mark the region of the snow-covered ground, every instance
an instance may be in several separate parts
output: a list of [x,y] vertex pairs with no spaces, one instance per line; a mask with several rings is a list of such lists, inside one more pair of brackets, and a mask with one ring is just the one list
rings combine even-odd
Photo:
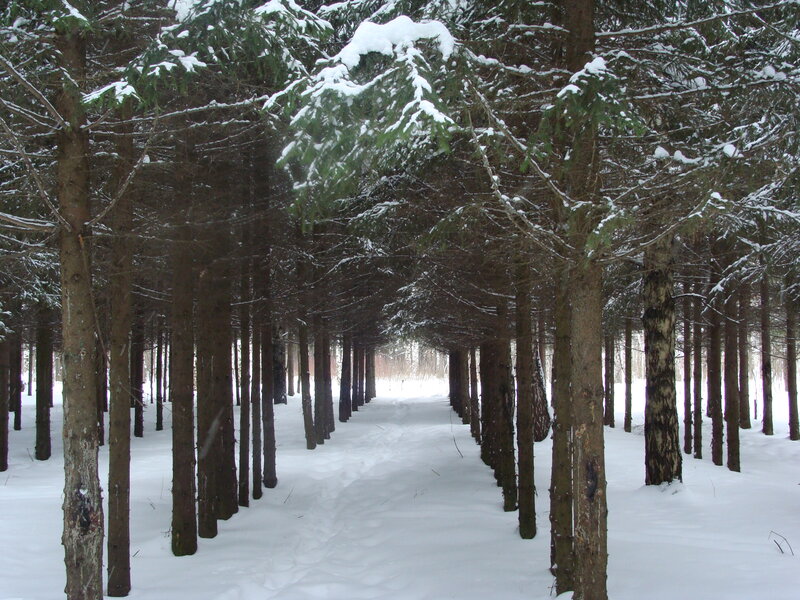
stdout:
[[[276,408],[279,486],[220,526],[217,539],[201,541],[196,556],[177,558],[170,553],[170,432],[154,432],[154,410],[148,410],[145,438],[132,440],[132,598],[141,600],[470,599],[543,599],[553,596],[549,562],[548,507],[549,441],[536,445],[539,537],[525,542],[516,534],[516,513],[503,513],[500,493],[467,430],[449,410],[444,381],[378,382],[379,397],[338,427],[331,440],[311,453],[305,449],[298,397]],[[642,385],[637,386],[633,435],[618,429],[606,429],[609,496],[609,593],[614,600],[754,599],[789,600],[800,598],[800,443],[788,442],[783,393],[776,396],[776,436],[767,439],[755,429],[742,432],[742,474],[686,457],[683,484],[653,488],[643,486]],[[25,396],[23,431],[11,433],[10,469],[0,475],[0,600],[49,600],[63,597],[64,571],[60,542],[62,473],[60,405],[53,409],[54,455],[47,463],[33,460],[33,399]],[[107,470],[107,449],[102,449],[101,468]]]

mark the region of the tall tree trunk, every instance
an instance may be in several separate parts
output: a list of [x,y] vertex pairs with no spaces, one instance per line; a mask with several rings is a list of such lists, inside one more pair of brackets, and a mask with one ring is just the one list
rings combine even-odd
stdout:
[[625,374],[625,403],[624,426],[624,432],[632,432],[632,383],[633,379],[632,348],[632,341],[633,319],[629,317],[625,317],[625,343],[624,352]]
[[326,323],[323,332],[323,365],[324,391],[327,423],[326,430],[329,438],[331,433],[335,430],[335,421],[332,391],[331,349],[330,337]]
[[615,427],[614,402],[615,398],[614,389],[615,379],[614,375],[615,365],[615,345],[614,334],[611,332],[607,332],[604,339],[604,424],[610,427]]
[[534,465],[533,407],[534,401],[534,364],[530,290],[530,266],[526,263],[520,262],[516,268],[516,296],[515,300],[516,312],[516,340],[517,360],[516,364],[517,386],[517,437],[519,476],[518,494],[519,510],[518,516],[520,536],[524,539],[532,539],[536,534]]
[[[267,279],[264,294],[266,299],[265,312],[262,323],[261,340],[262,405],[263,453],[263,475],[262,480],[265,487],[271,489],[277,487],[276,456],[276,444],[274,418],[274,375],[273,322],[271,294],[271,281]],[[269,266],[265,278],[270,278]]]
[[648,246],[644,253],[644,304],[643,323],[645,343],[646,371],[645,442],[646,485],[658,485],[682,479],[682,461],[676,399],[675,378],[675,306],[673,294],[673,279],[672,236],[667,236]]
[[347,422],[351,413],[351,382],[352,366],[351,362],[352,348],[351,336],[347,333],[343,335],[342,348],[342,354],[339,401],[339,422]]
[[30,397],[32,396],[33,383],[33,378],[34,350],[34,343],[31,339],[28,344],[28,369],[27,392],[27,396]]
[[770,319],[771,313],[769,280],[766,269],[760,281],[760,324],[761,346],[761,371],[763,400],[762,423],[762,432],[766,435],[774,435],[772,401],[772,364],[771,357],[772,347],[770,325]]
[[157,322],[156,357],[156,423],[155,430],[159,431],[163,430],[163,406],[164,402],[163,385],[164,371],[163,367],[164,363],[164,354],[165,336],[163,318],[159,315]]
[[376,386],[375,363],[376,350],[374,346],[370,346],[366,354],[365,373],[365,401],[367,402],[376,397]]
[[693,434],[694,458],[702,459],[702,426],[703,422],[702,399],[702,355],[703,341],[702,318],[702,304],[700,296],[701,284],[697,282],[694,287],[693,312],[694,327],[692,336],[694,348],[693,355]]
[[685,298],[683,304],[683,402],[684,416],[683,420],[684,428],[684,437],[683,450],[685,454],[692,454],[692,442],[693,438],[692,423],[692,332],[691,315],[692,301],[689,292],[689,284],[685,282],[683,288]]
[[470,363],[469,367],[470,387],[470,429],[472,437],[478,443],[480,443],[481,435],[481,427],[477,370],[476,351],[474,347],[470,349]]
[[738,311],[736,295],[730,291],[724,306],[725,313],[724,338],[725,349],[724,358],[724,383],[725,405],[724,416],[726,424],[727,444],[727,465],[729,469],[736,472],[740,471],[739,430],[739,386],[738,359],[738,327],[737,323]]
[[[108,596],[126,597],[131,590],[130,562],[130,443],[131,429],[130,406],[131,399],[130,340],[132,321],[131,293],[132,288],[133,248],[131,242],[133,214],[132,194],[127,190],[118,200],[112,212],[111,226],[114,234],[111,244],[111,260],[109,272],[109,293],[111,304],[110,363],[109,463],[108,496]],[[126,102],[120,110],[116,144],[117,158],[114,168],[112,189],[118,194],[134,164],[133,126],[126,123],[132,115],[130,103]]]
[[170,262],[172,287],[170,313],[170,329],[172,333],[170,347],[169,373],[170,397],[172,404],[172,509],[171,541],[172,551],[175,556],[193,555],[196,551],[198,535],[195,474],[194,371],[193,303],[195,280],[193,261],[194,252],[190,245],[193,235],[192,227],[186,220],[185,215],[191,205],[192,180],[191,173],[190,146],[181,139],[176,144],[176,167],[174,171],[174,200],[179,217],[174,240],[170,246]]
[[[309,349],[308,298],[309,291],[308,274],[309,268],[307,259],[303,257],[297,261],[297,275],[300,299],[299,304],[298,327],[298,344],[300,379],[302,408],[307,449],[312,450],[316,448],[316,436],[310,385]],[[298,234],[300,250],[304,247],[302,234]]]
[[798,415],[797,357],[797,330],[796,326],[797,312],[797,302],[788,292],[785,300],[786,322],[786,371],[789,408],[789,439],[795,441],[800,439],[800,425]]
[[[250,306],[251,301],[249,267],[249,261],[245,261],[241,271],[240,286],[240,299],[239,316],[241,336],[240,414],[239,437],[238,504],[243,507],[249,506],[250,486],[250,401]],[[245,229],[244,236],[245,249],[249,247],[249,230]]]
[[749,361],[749,328],[751,295],[749,284],[743,283],[739,291],[738,301],[739,303],[738,322],[739,370],[739,420],[741,429],[751,429],[750,409]]
[[37,317],[36,338],[36,428],[35,459],[40,460],[48,460],[51,455],[51,427],[50,410],[53,400],[53,339],[51,326],[52,313],[49,309],[39,308]]
[[293,397],[295,394],[295,384],[294,380],[295,374],[295,361],[294,350],[291,338],[289,335],[286,346],[287,376],[288,396]]
[[[540,307],[538,311],[537,336],[538,351],[537,350],[542,372],[544,374],[548,373],[547,369],[546,352],[546,340],[547,336],[546,329],[545,311]],[[546,390],[546,381],[543,379],[543,384]]]
[[273,340],[273,357],[274,379],[273,388],[274,386],[274,404],[288,404],[286,385],[287,370],[286,367],[286,344],[282,332],[282,327],[276,325]]
[[329,436],[327,430],[327,420],[326,415],[323,367],[324,360],[323,351],[322,317],[318,313],[313,316],[314,372],[314,418],[316,442],[318,445],[323,444]]
[[719,302],[713,300],[708,313],[708,339],[707,364],[708,406],[712,421],[712,437],[711,441],[712,461],[715,465],[721,466],[723,462],[722,456],[723,444],[722,385],[721,358],[722,332],[719,309]]
[[137,309],[134,314],[132,325],[130,348],[130,381],[131,399],[134,410],[134,437],[143,437],[144,427],[144,402],[143,398],[144,388],[144,321],[141,309]]
[[571,334],[570,297],[566,283],[562,280],[557,284],[555,292],[555,325],[553,355],[553,388],[552,401],[554,410],[553,429],[553,441],[550,498],[551,547],[550,560],[550,568],[556,579],[556,593],[561,594],[574,588],[574,566],[572,495],[572,405],[570,396],[571,344]]
[[260,346],[261,338],[261,319],[258,311],[254,310],[252,328],[252,380],[251,395],[252,417],[252,492],[254,500],[262,498],[263,474],[262,458],[263,452],[262,434],[261,397],[261,350]]
[[96,409],[97,413],[98,445],[103,446],[105,442],[105,414],[108,410],[108,361],[105,352],[104,346],[99,336],[96,336],[95,369],[95,378],[97,405]]
[[63,434],[65,479],[63,508],[64,520],[62,543],[65,549],[66,581],[65,592],[69,600],[94,600],[102,597],[103,510],[98,471],[97,409],[94,355],[96,348],[93,294],[86,244],[87,226],[90,216],[89,193],[88,133],[80,92],[85,77],[86,41],[77,24],[71,22],[56,30],[55,40],[63,81],[56,99],[56,107],[68,125],[57,132],[57,193],[60,216],[66,222],[60,229],[59,242],[61,297],[61,305],[68,308],[62,314],[62,329],[64,372],[63,392],[64,404]]
[[[459,349],[458,370],[458,389],[459,401],[462,407],[461,419],[463,424],[470,424],[471,413],[469,391],[469,352],[465,349]],[[373,373],[374,367],[375,354],[373,350],[371,360],[373,364]]]

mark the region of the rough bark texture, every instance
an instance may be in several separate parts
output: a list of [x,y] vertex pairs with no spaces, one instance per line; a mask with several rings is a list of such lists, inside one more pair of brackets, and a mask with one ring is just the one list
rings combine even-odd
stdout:
[[683,290],[686,296],[683,303],[683,400],[684,416],[683,423],[684,427],[683,444],[683,450],[687,455],[692,453],[692,386],[692,336],[691,315],[692,301],[689,295],[689,287],[688,283],[684,283]]
[[273,373],[274,379],[273,386],[274,404],[288,404],[286,384],[287,371],[286,366],[286,344],[284,340],[283,331],[282,327],[274,326],[273,349]]
[[8,337],[0,340],[0,472],[8,470],[9,415],[10,397],[9,393],[10,367],[10,343]]
[[763,404],[762,419],[762,432],[766,435],[774,435],[772,401],[772,366],[771,355],[772,347],[770,325],[770,312],[771,314],[769,279],[765,271],[760,282],[760,326],[761,348],[761,369]]
[[716,465],[723,465],[722,455],[723,447],[722,385],[721,360],[722,329],[718,302],[713,302],[707,315],[708,321],[707,333],[708,337],[707,363],[708,407],[712,421],[712,436],[711,440],[712,462]]
[[287,350],[287,356],[286,360],[287,364],[287,376],[288,396],[293,397],[295,394],[295,354],[292,341],[290,336],[286,346]]
[[737,323],[738,311],[737,302],[735,294],[731,293],[725,303],[725,323],[724,327],[725,337],[724,372],[725,415],[727,442],[727,465],[729,469],[736,472],[740,471],[739,425],[739,388],[738,359],[738,327]]
[[517,360],[516,365],[517,387],[517,438],[519,477],[518,491],[519,501],[518,519],[520,536],[524,539],[532,539],[536,534],[533,421],[534,413],[534,363],[530,289],[530,270],[527,264],[517,265],[515,302],[516,308],[516,340]]
[[329,436],[327,429],[327,419],[325,413],[326,409],[325,404],[325,386],[323,370],[324,357],[323,348],[323,342],[322,319],[321,315],[315,314],[313,318],[314,358],[314,412],[315,438],[317,445],[322,445]]
[[643,319],[646,369],[645,446],[646,485],[655,485],[682,479],[682,461],[676,399],[675,378],[675,305],[673,295],[672,237],[666,237],[647,247],[644,254]]
[[347,422],[351,414],[351,385],[352,363],[351,359],[352,355],[352,344],[350,334],[346,334],[343,336],[339,402],[339,411],[338,416],[340,422]]
[[323,334],[323,364],[324,392],[326,412],[327,430],[328,438],[335,430],[335,420],[333,401],[333,391],[331,349],[331,344],[330,337],[326,324]]
[[240,301],[239,313],[241,347],[240,396],[240,405],[239,442],[238,499],[239,506],[249,506],[250,486],[250,421],[251,417],[250,392],[251,383],[250,378],[250,303],[251,297],[250,286],[249,266],[247,262],[242,269],[240,281]]
[[786,319],[786,366],[789,409],[789,439],[795,441],[800,440],[800,423],[798,417],[797,357],[797,328],[796,324],[797,316],[797,301],[791,297],[787,297],[785,301]]
[[604,338],[604,424],[613,428],[615,425],[614,408],[615,393],[614,395],[615,346],[615,342],[613,333],[607,332]]
[[[112,212],[111,225],[114,236],[111,243],[111,261],[109,267],[109,293],[111,304],[111,320],[109,377],[110,381],[109,432],[108,526],[107,595],[118,597],[127,596],[131,589],[130,564],[130,439],[131,432],[130,407],[130,337],[132,317],[131,297],[133,252],[130,236],[132,227],[133,211],[131,192],[126,192],[119,199]],[[120,190],[133,164],[133,125],[121,124],[117,128],[118,137],[116,142],[117,160],[114,168],[112,189]],[[119,121],[127,121],[132,113],[128,102],[119,111]]]
[[744,283],[740,288],[738,298],[739,305],[738,320],[739,379],[739,420],[741,429],[751,429],[750,403],[749,366],[750,361],[749,352],[749,333],[750,305],[751,297],[749,284]]
[[702,355],[703,341],[702,318],[702,301],[700,297],[701,284],[697,283],[694,287],[693,312],[694,327],[693,332],[693,405],[693,436],[694,458],[702,459],[702,424],[703,420],[702,401]]
[[470,429],[472,437],[476,442],[480,443],[481,435],[480,405],[479,398],[476,353],[476,348],[470,349],[470,358],[469,373],[470,379]]
[[374,346],[370,346],[366,354],[365,371],[365,401],[367,402],[376,397],[376,386],[375,363],[376,350]]
[[[191,555],[196,552],[198,531],[197,521],[195,471],[194,378],[193,296],[194,286],[193,251],[189,244],[193,236],[192,227],[186,221],[185,212],[179,210],[180,219],[175,230],[175,240],[171,245],[170,254],[172,290],[169,318],[171,334],[169,369],[169,379],[172,416],[172,510],[171,543],[173,554],[177,556]],[[175,200],[176,207],[187,210],[191,202],[191,181],[189,161],[189,147],[180,141],[176,147],[177,165],[174,172]]]
[[552,400],[554,412],[553,427],[553,442],[550,497],[551,549],[550,557],[551,571],[556,576],[556,593],[561,594],[574,588],[573,524],[572,511],[572,407],[570,395],[570,374],[571,368],[570,339],[571,321],[568,289],[564,281],[560,281],[555,294],[555,331],[553,353],[553,391]]
[[162,383],[164,376],[164,358],[165,336],[163,318],[159,315],[157,326],[156,353],[155,376],[156,390],[156,423],[155,427],[156,431],[163,431],[163,410],[164,396]]
[[144,427],[144,402],[143,398],[144,388],[144,325],[142,312],[139,308],[134,315],[132,325],[130,347],[130,396],[134,412],[134,422],[133,431],[135,437],[143,437]]
[[48,460],[51,455],[51,438],[50,409],[52,405],[53,395],[53,343],[51,325],[51,311],[42,308],[38,311],[36,333],[36,425],[35,458],[39,460]]
[[22,405],[21,401],[22,397],[22,348],[21,337],[19,333],[14,333],[11,337],[10,341],[11,345],[10,352],[11,376],[9,396],[10,408],[14,413],[14,418],[13,429],[17,431],[21,430]]
[[56,98],[56,107],[68,125],[57,132],[57,195],[60,214],[67,224],[61,227],[59,238],[64,379],[63,386],[64,413],[63,428],[65,481],[63,506],[64,524],[62,540],[65,549],[66,579],[65,592],[69,600],[94,600],[102,597],[103,507],[98,473],[97,404],[95,380],[95,322],[86,236],[91,233],[85,228],[90,216],[89,193],[88,132],[79,91],[85,76],[85,41],[77,26],[67,24],[54,36],[64,80]]
[[[307,281],[308,265],[306,259],[300,258],[297,264],[297,271],[300,299],[299,303],[298,344],[300,381],[303,417],[307,449],[312,450],[316,448],[316,437],[310,385],[309,356],[309,335],[307,302],[308,298]],[[358,409],[354,400],[354,410]]]
[[265,299],[265,308],[262,322],[261,337],[262,411],[261,409],[263,445],[263,471],[262,478],[264,486],[269,489],[277,487],[276,456],[276,445],[274,415],[274,371],[273,362],[274,358],[273,339],[273,317],[272,310],[271,265],[269,261],[264,271],[264,286],[262,295]]
[[625,318],[625,346],[624,348],[625,392],[624,432],[632,432],[632,384],[633,378],[632,367],[632,331],[633,320],[630,318]]
[[262,488],[263,484],[262,480],[263,474],[262,462],[263,446],[262,442],[261,393],[261,325],[259,313],[254,310],[252,328],[252,380],[251,395],[252,417],[252,494],[254,499],[260,499],[263,494]]

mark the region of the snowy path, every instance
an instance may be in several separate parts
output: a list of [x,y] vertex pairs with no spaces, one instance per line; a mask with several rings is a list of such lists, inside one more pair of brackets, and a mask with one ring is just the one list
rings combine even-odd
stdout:
[[[276,408],[279,486],[226,522],[221,522],[217,539],[201,540],[196,556],[177,558],[170,554],[170,431],[153,432],[151,409],[145,439],[133,439],[132,554],[133,600],[445,600],[544,600],[551,597],[547,500],[549,473],[549,441],[536,446],[537,505],[540,535],[530,542],[518,539],[515,513],[503,513],[500,493],[467,430],[449,410],[440,381],[419,386],[412,397],[379,397],[338,427],[331,440],[311,453],[305,449],[298,398]],[[643,443],[639,402],[633,434],[606,429],[609,491],[609,589],[612,600],[758,600],[797,600],[800,588],[800,444],[789,442],[776,422],[776,436],[769,440],[754,430],[742,432],[742,474],[731,473],[704,460],[684,459],[685,484],[664,488],[643,487]],[[54,458],[44,463],[32,461],[32,406],[27,405],[23,432],[11,432],[11,469],[0,477],[0,600],[53,600],[63,597],[63,556],[60,544],[62,468],[60,440],[54,435]],[[53,431],[59,433],[61,413],[55,408]],[[787,543],[769,532],[785,535],[798,557],[792,555]],[[102,449],[101,470],[107,472],[107,449]],[[384,391],[401,396],[402,389]],[[782,555],[772,538],[783,545]]]

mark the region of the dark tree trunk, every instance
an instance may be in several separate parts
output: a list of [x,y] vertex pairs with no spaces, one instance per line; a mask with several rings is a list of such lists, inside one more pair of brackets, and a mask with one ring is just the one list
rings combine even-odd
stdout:
[[347,422],[351,413],[351,382],[352,366],[351,362],[352,350],[352,344],[350,334],[343,335],[342,350],[342,354],[339,401],[339,422]]
[[[242,268],[240,282],[240,301],[239,314],[241,337],[241,351],[240,398],[239,448],[238,493],[238,500],[239,506],[245,507],[249,506],[250,486],[250,421],[251,417],[250,402],[250,305],[251,299],[249,269],[249,265],[247,261]],[[249,247],[249,231],[244,232],[244,242],[245,248]]]
[[325,400],[325,385],[323,371],[324,357],[323,346],[322,318],[319,314],[315,314],[313,318],[314,370],[314,410],[315,440],[318,445],[323,444],[329,436],[327,430],[327,424]]
[[786,320],[786,371],[789,408],[789,439],[795,441],[800,440],[800,425],[798,415],[797,357],[796,324],[797,311],[796,302],[788,293],[785,300]]
[[[170,255],[172,288],[170,312],[170,325],[171,335],[169,367],[170,398],[172,402],[172,512],[171,541],[172,551],[175,556],[193,555],[197,549],[198,526],[197,521],[195,472],[194,367],[193,303],[194,290],[193,249],[189,246],[193,236],[192,227],[187,222],[183,213],[175,232],[175,241],[171,244]],[[189,146],[179,141],[176,145],[176,157],[177,165],[174,171],[174,201],[179,212],[188,211],[191,204],[192,185],[190,168]]]
[[365,401],[368,402],[376,397],[376,386],[375,363],[375,358],[376,352],[374,346],[370,346],[366,353],[365,364]]
[[711,441],[712,461],[715,465],[721,466],[723,462],[722,454],[723,450],[722,380],[721,363],[721,355],[722,335],[718,301],[713,301],[708,312],[708,339],[707,364],[708,407],[712,421],[712,437]]
[[294,379],[295,375],[295,361],[293,345],[290,337],[286,345],[287,378],[288,392],[287,390],[288,396],[293,397],[295,394],[295,383]]
[[19,333],[15,333],[11,338],[11,356],[10,354],[11,368],[10,397],[10,408],[14,413],[14,418],[13,429],[17,431],[21,430],[22,404],[21,405],[22,393],[22,348],[21,337]]
[[625,343],[624,352],[625,374],[625,403],[624,426],[624,432],[632,432],[632,383],[633,379],[632,348],[632,342],[633,318],[625,318]]
[[105,353],[104,347],[98,335],[96,338],[95,365],[95,378],[97,405],[96,408],[97,415],[98,445],[103,446],[105,442],[105,414],[108,410],[108,380],[107,376],[108,362]]
[[607,332],[604,339],[604,424],[613,428],[615,425],[614,405],[615,395],[614,385],[615,355],[615,342],[613,333]]
[[724,328],[725,338],[724,369],[725,417],[727,440],[727,465],[730,470],[740,472],[739,423],[739,408],[738,337],[738,327],[737,323],[738,309],[736,295],[731,292],[725,303],[725,323]]
[[555,327],[553,353],[553,388],[552,401],[554,410],[553,429],[553,441],[550,498],[551,548],[550,560],[551,572],[556,576],[556,593],[561,594],[574,588],[574,569],[572,491],[572,406],[570,394],[571,365],[570,334],[571,327],[570,304],[568,288],[562,280],[556,287],[555,300]]
[[263,448],[262,436],[261,395],[261,351],[260,347],[261,335],[261,320],[258,311],[254,310],[252,328],[252,380],[251,395],[252,417],[252,476],[253,498],[258,499],[262,498],[263,474],[262,460]]
[[743,284],[739,290],[738,335],[739,357],[739,412],[740,428],[745,429],[751,429],[750,406],[749,367],[749,333],[750,305],[751,297],[749,284]]
[[[111,260],[109,272],[109,293],[111,305],[110,360],[109,464],[108,495],[108,596],[126,597],[131,590],[130,562],[130,446],[131,426],[130,409],[131,395],[130,348],[132,317],[131,293],[132,286],[133,249],[131,239],[133,204],[131,192],[127,191],[119,199],[112,212],[111,226],[114,234],[111,244]],[[130,105],[127,101],[120,110],[116,149],[118,158],[114,167],[112,190],[120,190],[133,166],[133,126],[126,123],[132,114]]]
[[48,460],[51,455],[50,409],[53,401],[53,342],[51,318],[52,314],[50,310],[42,308],[38,314],[36,333],[36,428],[35,459],[40,460]]
[[476,348],[470,348],[470,363],[469,367],[470,385],[470,428],[471,434],[477,443],[480,443],[481,437],[481,428],[480,411],[476,355]]
[[28,369],[27,392],[27,396],[32,397],[33,379],[34,350],[34,343],[31,339],[28,344]]
[[131,400],[134,411],[134,437],[143,437],[144,427],[144,402],[143,398],[144,372],[144,324],[141,310],[136,310],[133,318],[130,347],[130,380]]
[[689,284],[684,282],[683,289],[685,296],[683,304],[683,404],[684,414],[683,423],[684,427],[683,446],[684,453],[688,454],[692,453],[692,374],[692,334],[691,314],[692,302],[689,292]]
[[59,245],[61,293],[61,307],[70,307],[62,313],[62,328],[64,375],[63,393],[64,403],[63,433],[65,481],[63,501],[64,524],[62,540],[65,549],[66,581],[65,592],[69,600],[93,600],[102,598],[103,509],[98,471],[97,408],[94,353],[96,349],[94,305],[86,237],[90,233],[86,228],[90,217],[89,196],[88,132],[79,90],[85,77],[86,41],[77,24],[69,24],[57,29],[55,40],[63,81],[56,99],[56,107],[68,125],[57,131],[57,193],[60,216],[67,223],[60,228]]
[[[542,373],[547,374],[546,347],[546,329],[545,312],[541,307],[538,312],[537,337],[538,350],[537,350]],[[543,384],[546,390],[546,381],[543,380]]]
[[534,369],[533,338],[531,314],[530,283],[530,269],[527,264],[521,263],[517,265],[516,282],[516,296],[515,300],[516,310],[516,340],[517,360],[516,364],[517,386],[517,437],[519,476],[518,494],[519,498],[519,508],[518,519],[520,536],[524,539],[532,539],[536,534],[533,421],[534,417]]
[[355,362],[354,375],[354,380],[353,405],[355,410],[364,405],[364,368],[365,347],[360,343],[355,344],[354,358]]
[[158,320],[156,347],[156,421],[155,428],[157,432],[163,430],[163,407],[164,401],[163,386],[162,386],[164,374],[163,366],[165,334],[164,329],[163,318],[159,315]]
[[[459,402],[462,409],[461,418],[463,424],[470,424],[471,411],[470,407],[469,386],[469,352],[465,349],[458,350],[458,390]],[[374,368],[374,350],[372,354],[373,370]]]
[[[301,398],[307,449],[312,450],[316,447],[316,435],[310,385],[309,349],[308,296],[310,292],[308,288],[308,264],[306,258],[300,258],[297,263],[297,274],[300,299],[299,303],[298,328],[298,344]],[[299,244],[302,251],[303,239],[300,235]]]
[[8,333],[6,337],[0,341],[0,472],[6,471],[8,467],[9,435],[9,416],[10,396],[9,392],[10,388],[10,343]]
[[766,435],[774,435],[772,401],[772,366],[771,357],[772,347],[770,325],[770,315],[771,311],[770,300],[769,278],[765,270],[760,282],[760,324],[761,346],[761,368],[763,401],[762,422],[762,432]]
[[646,247],[644,254],[644,280],[643,288],[644,311],[643,316],[646,368],[645,446],[646,485],[658,485],[682,479],[682,463],[675,383],[675,304],[673,296],[673,281],[672,236],[667,236]]
[[287,404],[286,375],[286,346],[281,331],[281,327],[276,326],[273,338],[273,362],[274,376],[273,391],[275,404]]
[[702,302],[700,296],[701,284],[697,283],[694,287],[695,296],[693,300],[693,319],[694,323],[693,336],[693,343],[694,347],[693,356],[693,433],[694,458],[702,459],[702,423],[703,419],[702,402],[702,355],[703,341],[702,318]]
[[461,408],[459,404],[460,400],[458,392],[458,384],[457,380],[459,372],[457,363],[458,357],[458,350],[450,350],[448,353],[448,395],[451,408],[460,416],[461,412]]
[[323,332],[323,366],[324,390],[327,424],[326,428],[329,439],[331,433],[335,430],[335,421],[332,390],[331,347],[330,336],[326,325]]
[[263,483],[266,488],[271,489],[277,487],[276,456],[276,444],[274,420],[274,371],[273,362],[274,358],[273,339],[273,322],[271,292],[271,277],[268,266],[265,273],[266,283],[263,296],[266,300],[261,332],[261,368],[263,389],[262,394],[262,409],[261,413],[263,434]]

